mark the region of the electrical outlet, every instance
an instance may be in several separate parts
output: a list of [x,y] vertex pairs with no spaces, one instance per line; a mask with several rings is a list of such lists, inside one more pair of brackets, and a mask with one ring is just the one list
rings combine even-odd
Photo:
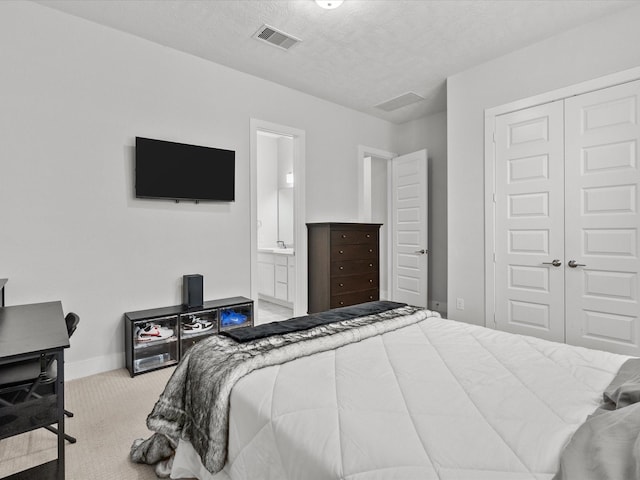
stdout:
[[456,300],[456,308],[459,310],[464,310],[464,299],[459,297]]

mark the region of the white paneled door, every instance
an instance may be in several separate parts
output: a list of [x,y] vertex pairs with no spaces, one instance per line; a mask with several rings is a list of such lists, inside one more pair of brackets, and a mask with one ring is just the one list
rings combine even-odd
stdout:
[[495,134],[494,262],[495,324],[498,329],[619,353],[640,356],[640,258],[639,170],[640,118],[640,81],[635,81],[495,117]]
[[568,343],[634,355],[640,355],[639,307],[640,239],[639,231],[640,225],[638,190],[640,183],[638,148],[640,141],[640,80],[567,99],[565,104],[566,232],[566,330]]
[[421,150],[392,159],[392,175],[393,259],[392,266],[393,300],[427,308],[427,275],[428,271],[427,228],[427,150]]
[[497,117],[495,132],[496,165],[495,218],[495,321],[497,329],[564,342],[564,245],[563,241],[564,219],[564,203],[562,191],[564,187],[563,157],[564,153],[563,126],[563,105],[560,101]]

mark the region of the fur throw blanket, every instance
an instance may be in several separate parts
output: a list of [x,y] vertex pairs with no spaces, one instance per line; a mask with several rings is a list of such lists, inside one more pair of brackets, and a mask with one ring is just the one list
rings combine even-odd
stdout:
[[240,378],[254,370],[290,361],[298,358],[333,349],[407,326],[439,313],[412,306],[404,306],[384,312],[316,327],[310,329],[241,343],[222,335],[214,335],[192,346],[176,369],[147,419],[147,427],[155,433],[148,440],[136,440],[131,449],[131,459],[137,462],[155,464],[171,456],[180,438],[188,440],[199,455],[205,467],[212,473],[216,473],[224,467],[227,455],[228,418],[231,389]]

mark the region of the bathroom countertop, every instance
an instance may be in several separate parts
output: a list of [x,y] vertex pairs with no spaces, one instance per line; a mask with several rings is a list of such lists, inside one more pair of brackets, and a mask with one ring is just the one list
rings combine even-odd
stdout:
[[285,255],[295,255],[295,249],[293,248],[268,247],[267,247],[260,247],[259,249],[258,247],[258,252],[263,253],[271,253]]

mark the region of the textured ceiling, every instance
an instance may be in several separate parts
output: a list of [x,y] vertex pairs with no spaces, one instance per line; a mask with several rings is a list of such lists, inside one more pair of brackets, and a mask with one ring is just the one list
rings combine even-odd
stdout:
[[[401,123],[446,109],[446,77],[567,30],[640,3],[633,0],[346,0],[339,9],[323,10],[310,0],[40,0],[39,3],[218,63],[396,123]],[[265,23],[303,40],[286,52],[251,37]],[[377,104],[411,91],[425,97],[425,101],[388,112],[373,107]]]

